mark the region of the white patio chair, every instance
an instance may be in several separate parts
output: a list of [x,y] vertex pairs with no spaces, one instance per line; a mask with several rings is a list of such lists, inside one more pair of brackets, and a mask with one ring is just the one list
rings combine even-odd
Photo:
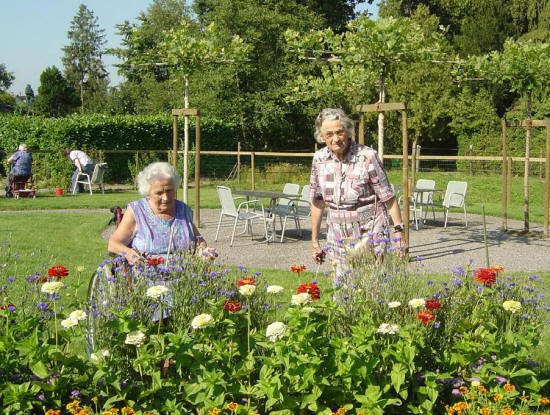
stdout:
[[97,184],[104,195],[104,186],[103,182],[104,174],[108,167],[107,163],[99,163],[94,166],[94,170],[91,176],[87,173],[82,172],[78,173],[75,183],[72,190],[72,194],[76,194],[76,190],[79,183],[83,184],[84,186],[88,186],[89,192],[91,196],[93,194],[92,185]]
[[259,220],[263,222],[264,228],[264,234],[267,240],[267,228],[264,208],[262,202],[259,200],[254,200],[244,201],[236,205],[235,200],[244,199],[244,197],[233,198],[232,193],[230,188],[225,186],[217,186],[217,192],[221,206],[221,211],[214,241],[217,241],[221,224],[224,217],[228,217],[234,219],[231,237],[230,246],[233,245],[236,227],[238,222],[244,222],[244,229],[239,235],[243,234],[248,230],[251,236],[253,236],[252,229],[252,222],[255,220]]
[[443,202],[439,205],[434,205],[444,208],[444,226],[446,229],[448,217],[448,213],[450,208],[462,208],[464,213],[465,228],[468,224],[467,221],[467,217],[465,201],[466,194],[467,188],[467,182],[461,181],[450,181],[448,182]]
[[276,205],[272,206],[272,213],[278,217],[282,228],[280,242],[283,242],[287,218],[290,217],[294,219],[296,228],[299,236],[301,236],[301,232],[299,218],[296,212],[297,212],[296,207],[294,203],[298,198],[300,194],[300,184],[286,183],[283,188],[282,192],[289,195],[294,195],[296,198],[279,198]]
[[416,183],[415,189],[422,189],[415,191],[414,190],[411,198],[410,211],[415,224],[415,229],[418,230],[418,226],[419,218],[425,223],[429,208],[431,208],[434,220],[435,220],[435,214],[433,196],[434,191],[425,191],[428,190],[435,190],[436,183],[435,180],[425,179],[419,179]]

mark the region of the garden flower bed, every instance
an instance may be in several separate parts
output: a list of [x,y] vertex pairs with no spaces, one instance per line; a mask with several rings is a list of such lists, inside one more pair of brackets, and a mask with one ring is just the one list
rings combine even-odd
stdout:
[[[130,271],[119,258],[106,262],[90,302],[84,301],[69,279],[80,279],[79,272],[58,265],[33,274],[5,266],[0,287],[0,406],[4,414],[221,414],[528,414],[549,413],[547,369],[531,359],[541,339],[542,329],[548,318],[542,284],[535,275],[519,280],[508,277],[501,266],[473,269],[457,267],[448,281],[436,284],[408,271],[406,260],[398,251],[381,257],[374,240],[363,251],[352,256],[353,270],[332,289],[322,289],[311,272],[312,282],[288,288],[268,284],[268,276],[249,273],[245,267],[226,268],[210,253],[152,260]],[[291,265],[292,273],[308,272],[303,265]]]

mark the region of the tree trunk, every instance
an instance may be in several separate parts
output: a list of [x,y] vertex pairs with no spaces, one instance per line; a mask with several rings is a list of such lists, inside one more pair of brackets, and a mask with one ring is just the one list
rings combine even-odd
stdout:
[[[383,162],[384,144],[384,119],[385,117],[384,112],[379,112],[378,115],[378,155]],[[385,103],[385,93],[384,84],[385,80],[383,72],[380,77],[379,84],[379,103]]]
[[532,118],[531,109],[531,95],[529,92],[527,95],[527,119],[528,123],[526,131],[525,154],[525,160],[524,183],[524,232],[529,232],[529,170],[530,172],[529,163],[530,152],[531,136],[531,127],[530,122]]

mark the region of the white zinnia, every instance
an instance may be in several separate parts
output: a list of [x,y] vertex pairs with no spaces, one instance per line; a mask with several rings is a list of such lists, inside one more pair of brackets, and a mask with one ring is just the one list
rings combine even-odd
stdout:
[[401,302],[397,301],[391,301],[393,302],[389,302],[388,305],[389,308],[397,308],[401,306]]
[[425,300],[421,298],[415,298],[417,299],[413,299],[408,302],[408,305],[413,308],[417,308],[424,307],[425,305]]
[[267,286],[266,291],[271,294],[277,294],[283,291],[284,288],[282,286],[276,285],[269,285],[271,286]]
[[274,342],[280,339],[285,335],[287,328],[287,327],[284,323],[280,322],[275,322],[266,327],[266,336],[270,341]]
[[292,295],[291,300],[291,304],[294,305],[302,305],[311,302],[311,295],[308,293],[303,293]]
[[69,317],[69,318],[66,319],[61,321],[61,326],[65,328],[70,328],[75,326],[78,324],[78,320]]
[[98,353],[92,353],[90,356],[91,359],[95,361],[99,361],[102,358],[109,358],[111,355],[109,351],[110,350],[105,349]]
[[191,326],[195,329],[199,329],[204,328],[210,326],[214,324],[214,319],[212,315],[204,313],[204,314],[197,315],[197,316],[192,319]]
[[134,345],[138,347],[142,345],[145,342],[146,338],[146,334],[138,330],[133,332],[128,333],[125,340],[125,344]]
[[166,294],[169,292],[169,288],[163,285],[157,285],[151,287],[147,289],[146,294],[146,296],[152,298],[157,299]]
[[256,289],[256,286],[254,285],[247,284],[239,287],[239,291],[241,295],[246,296],[252,296],[254,293]]
[[508,300],[503,302],[503,308],[507,311],[511,311],[509,312],[514,313],[520,310],[521,308],[521,303],[518,301],[512,300]]
[[301,309],[302,312],[307,313],[313,313],[315,310],[315,308],[310,306],[306,306]]
[[386,334],[395,334],[398,330],[398,325],[395,325],[387,323],[382,323],[377,330],[377,333]]
[[69,314],[69,318],[79,321],[86,319],[87,315],[85,311],[81,310],[75,310]]
[[64,286],[65,285],[61,282],[57,281],[53,281],[49,282],[45,282],[43,285],[42,283],[41,292],[52,295],[57,294],[59,293]]

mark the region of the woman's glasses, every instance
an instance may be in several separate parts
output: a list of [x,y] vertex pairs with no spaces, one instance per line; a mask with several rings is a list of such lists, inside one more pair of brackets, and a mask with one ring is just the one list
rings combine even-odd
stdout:
[[327,131],[323,133],[324,137],[327,139],[332,139],[336,136],[340,138],[344,137],[344,136],[346,132],[344,129],[338,129],[340,130],[332,131]]

